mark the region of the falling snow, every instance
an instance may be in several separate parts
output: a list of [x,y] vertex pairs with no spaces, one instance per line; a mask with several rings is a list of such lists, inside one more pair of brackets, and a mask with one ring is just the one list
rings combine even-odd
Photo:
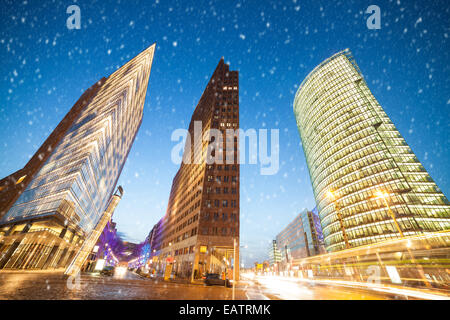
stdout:
[[418,1],[381,1],[382,25],[380,30],[367,30],[365,10],[368,4],[360,1],[342,1],[318,3],[314,1],[241,1],[234,3],[223,1],[211,1],[201,7],[197,1],[157,2],[138,1],[132,6],[125,1],[117,1],[113,6],[106,2],[80,3],[82,22],[81,30],[68,30],[65,25],[67,3],[43,1],[3,4],[8,10],[1,11],[0,52],[2,60],[0,107],[0,126],[5,134],[0,137],[0,173],[2,177],[19,169],[38,148],[83,92],[102,77],[110,74],[138,53],[155,42],[157,46],[146,98],[143,122],[119,181],[124,186],[125,195],[115,214],[118,228],[124,236],[142,241],[153,226],[165,212],[172,180],[179,166],[170,162],[171,149],[174,145],[170,138],[173,130],[187,127],[193,111],[219,59],[223,56],[233,70],[239,70],[240,92],[240,124],[243,129],[276,128],[280,130],[280,171],[272,176],[261,176],[257,165],[243,165],[241,169],[241,242],[249,247],[243,250],[243,259],[247,264],[266,258],[268,242],[304,208],[312,209],[316,205],[292,108],[295,93],[303,80],[319,63],[338,51],[350,48],[372,92],[444,193],[450,194],[450,174],[448,167],[450,136],[448,122],[450,82],[448,26],[450,11],[446,1],[433,1],[425,5]]

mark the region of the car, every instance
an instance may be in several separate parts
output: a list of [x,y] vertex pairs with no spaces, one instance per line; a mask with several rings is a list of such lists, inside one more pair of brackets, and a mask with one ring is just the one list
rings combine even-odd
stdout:
[[228,279],[224,280],[221,277],[218,273],[207,273],[202,277],[204,280],[204,284],[208,286],[211,285],[217,285],[230,287],[231,285],[229,280]]
[[138,273],[140,276],[146,278],[150,278],[151,276],[152,275],[148,272],[142,272]]
[[112,266],[105,266],[101,271],[100,273],[101,275],[112,276],[114,275],[114,270],[116,269]]

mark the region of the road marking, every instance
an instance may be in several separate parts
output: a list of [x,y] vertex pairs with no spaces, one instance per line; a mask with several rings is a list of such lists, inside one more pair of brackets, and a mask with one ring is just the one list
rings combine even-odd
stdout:
[[263,294],[261,293],[246,292],[247,300],[271,300]]
[[[250,289],[247,288],[249,288],[249,284],[247,283],[245,288],[244,288],[247,299],[248,300],[270,300],[268,297],[263,294],[256,283],[252,282],[252,285]],[[252,287],[256,287],[256,289],[255,289]]]

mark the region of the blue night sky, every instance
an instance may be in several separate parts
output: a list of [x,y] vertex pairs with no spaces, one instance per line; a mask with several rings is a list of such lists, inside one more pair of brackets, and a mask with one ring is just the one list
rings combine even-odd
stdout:
[[[350,48],[373,93],[425,167],[446,195],[450,195],[449,147],[450,71],[449,66],[450,44],[450,12],[447,1],[319,1],[315,0],[273,1],[85,1],[3,1],[0,5],[0,126],[0,177],[5,176],[21,168],[64,116],[85,89],[102,77],[108,75],[151,44],[157,44],[144,111],[143,122],[119,182],[124,187],[125,195],[114,216],[119,231],[132,241],[141,242],[165,212],[172,181],[179,166],[171,162],[170,153],[176,143],[170,140],[173,129],[187,128],[192,113],[214,69],[223,55],[231,69],[240,71],[240,124],[243,129],[280,129],[280,171],[275,175],[261,176],[259,165],[241,165],[241,245],[248,245],[241,253],[245,265],[265,259],[269,241],[304,208],[312,209],[315,205],[303,152],[292,109],[294,95],[300,83],[317,64],[338,51]],[[76,3],[81,9],[81,30],[67,30],[66,25],[66,7]],[[366,8],[373,3],[381,8],[381,30],[368,30]]]

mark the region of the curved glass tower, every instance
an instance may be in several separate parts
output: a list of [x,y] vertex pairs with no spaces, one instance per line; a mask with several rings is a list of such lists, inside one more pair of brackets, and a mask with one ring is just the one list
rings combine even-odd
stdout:
[[48,269],[65,268],[79,250],[81,245],[89,236],[104,215],[115,189],[116,185],[142,121],[145,98],[156,45],[152,45],[117,70],[107,78],[103,78],[88,90],[75,104],[31,160],[22,169],[0,181],[0,199],[4,198],[8,201],[0,201],[0,268],[21,269]]
[[328,251],[335,251],[414,234],[439,231],[450,229],[450,206],[448,201],[419,161],[370,91],[349,50],[347,49],[334,55],[317,66],[302,83],[296,94],[294,102],[294,111],[307,163],[322,226],[325,245]]

